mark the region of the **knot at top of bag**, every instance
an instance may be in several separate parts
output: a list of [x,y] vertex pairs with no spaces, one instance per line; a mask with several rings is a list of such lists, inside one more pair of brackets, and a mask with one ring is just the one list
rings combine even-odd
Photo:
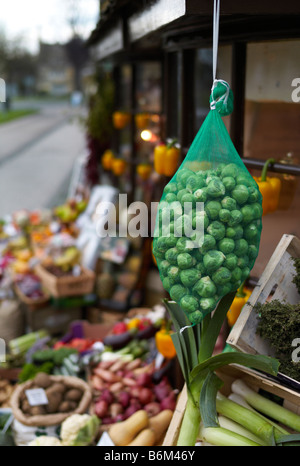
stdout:
[[229,85],[226,81],[222,80],[215,80],[212,89],[210,99],[210,106],[211,110],[217,110],[221,116],[226,116],[231,114],[233,110],[234,105],[232,104],[234,99],[232,90],[231,90]]

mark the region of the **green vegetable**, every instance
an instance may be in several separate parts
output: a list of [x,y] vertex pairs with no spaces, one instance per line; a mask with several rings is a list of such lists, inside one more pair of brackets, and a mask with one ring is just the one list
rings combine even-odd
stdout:
[[246,240],[242,238],[242,239],[237,240],[235,243],[235,248],[234,253],[239,257],[245,256],[248,250],[248,244]]
[[203,238],[202,244],[200,245],[199,250],[202,253],[200,254],[204,254],[215,247],[216,245],[216,240],[213,235],[205,234]]
[[221,178],[223,178],[229,176],[235,178],[238,174],[238,168],[235,163],[230,163],[223,168],[221,172]]
[[200,439],[212,445],[225,447],[229,446],[246,447],[257,446],[261,446],[261,443],[258,443],[250,439],[244,435],[239,434],[228,429],[221,427],[209,427],[205,428],[201,423],[200,433]]
[[228,254],[227,254],[225,258],[224,265],[227,268],[231,271],[235,269],[237,267],[238,263],[238,259],[236,255],[232,253]]
[[180,278],[179,275],[180,271],[178,267],[176,266],[170,266],[167,271],[167,274],[168,278],[174,282],[178,282]]
[[193,288],[193,291],[197,291],[196,292],[199,296],[203,298],[207,298],[215,296],[217,290],[215,285],[211,279],[209,279],[211,278],[207,276],[202,278],[198,281],[197,282]]
[[178,248],[171,248],[166,252],[165,256],[166,260],[171,264],[173,264],[177,265],[177,258],[179,253],[177,249]]
[[243,216],[240,210],[232,210],[231,212],[231,216],[228,222],[228,225],[231,227],[235,226],[239,224],[243,221]]
[[222,207],[221,203],[218,201],[208,201],[205,207],[205,211],[207,214],[209,218],[214,220],[218,218],[219,218],[219,212],[221,211]]
[[12,340],[10,340],[8,344],[10,351],[12,355],[19,355],[24,354],[39,340],[48,336],[48,332],[45,330],[38,330],[40,331],[30,333],[23,335],[22,336]]
[[40,372],[51,374],[52,371],[55,365],[51,362],[45,362],[44,364],[38,365],[32,363],[28,363],[23,366],[18,378],[19,382],[22,383],[32,379]]
[[194,247],[193,241],[185,237],[180,237],[182,238],[179,238],[176,245],[176,249],[181,253],[185,252],[189,252],[193,251]]
[[235,210],[237,208],[237,204],[235,200],[232,197],[226,196],[222,199],[221,203],[222,207],[230,211]]
[[193,192],[197,190],[198,189],[205,187],[205,180],[203,176],[201,175],[192,174],[187,180],[186,187],[187,189],[192,191]]
[[180,279],[183,285],[189,288],[195,284],[201,277],[201,272],[194,268],[189,269],[183,270],[180,273]]
[[182,309],[188,313],[192,313],[198,310],[199,308],[199,304],[198,300],[195,297],[187,295],[183,297],[182,297],[180,301],[180,305]]
[[207,189],[205,188],[199,188],[201,189],[197,189],[194,193],[194,198],[196,202],[205,202],[207,200],[208,196]]
[[220,251],[216,250],[211,250],[206,253],[203,258],[203,264],[207,272],[212,272],[218,269],[223,263],[225,259],[225,255]]
[[204,312],[206,315],[208,312],[212,312],[215,308],[217,303],[215,298],[209,297],[211,298],[201,298],[199,302],[201,308]]
[[247,187],[243,185],[237,185],[233,190],[231,194],[233,199],[235,199],[238,204],[242,205],[246,203],[249,197],[249,193]]
[[187,253],[179,253],[177,257],[177,262],[179,269],[183,270],[184,269],[188,269],[195,265],[194,260],[191,254]]
[[220,240],[224,238],[226,229],[225,228],[224,224],[219,221],[214,221],[208,226],[207,231],[207,232],[217,240]]
[[233,252],[235,248],[235,243],[233,239],[227,238],[223,238],[220,242],[219,240],[218,246],[219,250],[225,254],[229,254]]
[[219,220],[224,223],[228,223],[231,218],[231,214],[229,210],[221,208],[218,213]]
[[207,193],[210,197],[215,198],[221,197],[224,196],[225,192],[225,187],[223,183],[217,178],[215,178],[210,181],[207,186]]
[[213,273],[212,278],[215,284],[219,285],[223,285],[230,281],[232,276],[232,274],[229,269],[228,269],[225,267],[221,267]]
[[235,188],[236,184],[236,182],[234,178],[230,176],[227,176],[222,179],[224,180],[222,180],[225,187],[226,192],[230,192]]
[[186,287],[181,285],[182,284],[176,284],[172,286],[170,290],[170,295],[173,300],[177,302],[179,302],[183,296],[184,297],[187,293],[187,289]]
[[254,220],[253,215],[253,213],[251,205],[246,205],[241,208],[241,212],[243,217],[243,224],[246,225],[253,221]]
[[228,238],[233,239],[239,239],[243,237],[244,233],[243,227],[240,225],[235,225],[237,226],[228,227],[226,230],[225,236]]

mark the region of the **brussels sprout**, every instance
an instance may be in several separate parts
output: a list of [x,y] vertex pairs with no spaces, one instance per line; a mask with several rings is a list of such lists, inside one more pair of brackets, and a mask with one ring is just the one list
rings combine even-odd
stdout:
[[168,277],[166,277],[162,279],[162,283],[165,290],[169,291],[174,284],[175,284],[173,280],[172,280]]
[[236,210],[237,206],[237,204],[235,200],[232,197],[226,196],[222,199],[221,203],[223,208],[228,210],[231,211]]
[[194,194],[189,193],[185,193],[181,198],[181,203],[184,209],[192,208],[194,203],[195,203],[195,199],[193,195]]
[[218,218],[219,217],[219,213],[222,208],[222,206],[220,202],[218,201],[213,201],[214,200],[207,202],[207,204],[205,206],[205,211],[207,214],[209,218],[214,220]]
[[244,230],[244,238],[248,241],[255,240],[258,236],[258,230],[256,225],[251,223],[252,224],[247,225],[245,229]]
[[199,271],[201,274],[201,276],[206,273],[205,268],[202,262],[198,262],[195,267],[195,269]]
[[219,177],[220,176],[222,171],[226,166],[226,164],[224,163],[220,163],[216,169],[216,173]]
[[195,175],[192,175],[187,179],[186,188],[192,191],[193,192],[200,188],[203,188],[205,185],[205,180],[203,176],[201,175],[193,174]]
[[208,196],[207,193],[207,188],[199,188],[201,189],[197,189],[194,193],[194,196],[195,202],[206,202]]
[[232,198],[235,199],[238,204],[241,205],[245,204],[247,202],[249,195],[248,189],[246,186],[242,185],[237,185],[234,189],[231,194]]
[[169,203],[176,201],[177,201],[177,195],[174,193],[168,193],[165,197],[165,201]]
[[249,258],[246,254],[245,256],[239,257],[238,256],[237,266],[242,269],[243,269],[248,266],[249,262]]
[[180,284],[176,284],[172,286],[170,290],[170,295],[171,299],[175,301],[175,302],[179,302],[183,296],[184,297],[188,292],[188,291],[185,287]]
[[216,292],[217,291],[216,286],[210,278],[211,277],[207,276],[202,278],[198,281],[197,282],[193,288],[193,292],[194,290],[200,297],[205,298],[211,297],[215,296]]
[[223,263],[225,259],[225,255],[220,251],[216,250],[211,250],[206,253],[203,258],[203,264],[205,268],[208,272],[211,272],[217,270]]
[[209,234],[205,234],[201,245],[199,248],[200,253],[203,254],[212,249],[216,246],[216,240],[213,236]]
[[252,208],[250,205],[246,205],[241,208],[241,212],[243,216],[243,224],[246,225],[253,221],[253,215]]
[[203,298],[199,300],[200,307],[204,312],[206,314],[213,311],[215,308],[217,303],[216,299],[212,298]]
[[201,278],[201,272],[195,268],[191,268],[191,269],[182,270],[180,273],[180,279],[182,284],[187,287],[190,288]]
[[200,310],[193,312],[189,314],[189,318],[193,323],[198,324],[203,320],[204,316],[204,315]]
[[225,236],[228,238],[235,239],[239,239],[243,237],[244,231],[242,226],[240,225],[235,225],[237,226],[228,227],[226,230]]
[[210,197],[214,198],[218,198],[219,197],[224,196],[225,192],[225,187],[221,180],[217,178],[215,178],[210,181],[209,182],[207,186],[207,193]]
[[162,275],[165,276],[167,275],[168,268],[170,267],[170,263],[166,260],[162,260],[159,265],[159,270]]
[[234,282],[240,282],[242,278],[242,269],[241,269],[238,267],[237,267],[231,271],[232,277],[231,276],[231,280],[234,284]]
[[194,248],[194,244],[192,240],[188,238],[184,237],[182,237],[178,239],[176,246],[177,249],[180,253],[185,252],[191,252]]
[[193,175],[194,175],[194,172],[191,170],[184,168],[183,168],[177,172],[177,174],[176,179],[177,183],[182,183],[184,186],[185,188],[188,178]]
[[170,264],[177,265],[177,258],[179,253],[177,249],[177,248],[173,247],[175,248],[171,248],[166,252],[165,257],[166,259]]
[[165,186],[163,191],[164,191],[165,194],[172,193],[176,193],[177,189],[176,183],[172,182],[169,183]]
[[176,283],[180,281],[180,270],[177,266],[173,265],[172,267],[172,265],[168,268],[167,272],[167,276],[172,280]]
[[223,178],[229,176],[235,178],[238,174],[238,170],[239,170],[236,164],[232,163],[230,163],[223,168],[221,172],[221,178]]
[[231,271],[225,267],[221,267],[213,273],[212,278],[213,282],[217,285],[223,285],[227,283],[231,280]]
[[231,213],[231,217],[229,221],[228,220],[228,225],[232,227],[237,225],[243,221],[243,216],[240,210],[232,210]]
[[219,211],[219,220],[224,223],[230,222],[229,221],[231,217],[231,213],[228,209],[224,209],[222,207]]
[[237,175],[236,180],[237,185],[243,185],[247,187],[252,187],[253,185],[253,178],[250,176],[246,174],[239,174],[241,175]]
[[236,255],[232,253],[231,253],[227,255],[226,256],[226,257],[223,265],[231,271],[236,267],[237,267],[238,263],[238,259]]
[[194,229],[198,228],[206,230],[209,224],[209,219],[207,214],[206,211],[196,211],[193,213],[192,226]]
[[235,188],[236,184],[236,183],[234,178],[230,176],[227,176],[223,178],[222,181],[225,187],[226,192],[230,192]]
[[174,223],[174,232],[175,236],[180,237],[184,235],[188,236],[192,231],[192,220],[191,215],[184,214],[176,219]]
[[156,259],[163,259],[165,258],[165,254],[162,252],[158,251],[155,244],[153,244],[153,254]]
[[167,239],[163,236],[159,237],[158,236],[155,246],[156,250],[162,253],[165,253],[168,249]]
[[[177,243],[178,239],[178,238],[175,237],[174,234],[170,233],[165,239],[166,239],[166,243],[168,247],[168,249],[175,247]],[[174,228],[174,225],[173,226]]]
[[190,191],[188,189],[184,188],[185,189],[181,189],[177,194],[177,200],[181,203],[183,195],[188,194],[190,194]]
[[249,245],[248,250],[248,255],[250,260],[252,260],[256,258],[258,254],[258,247],[254,245]]
[[248,267],[244,267],[246,268],[242,269],[242,275],[241,280],[242,282],[246,280],[249,277],[250,273],[250,269]]
[[207,228],[207,232],[217,240],[220,240],[224,238],[225,236],[225,227],[222,222],[217,221],[213,221]]
[[223,238],[218,244],[218,248],[221,252],[225,254],[229,254],[233,252],[235,248],[235,243],[233,239],[227,238]]
[[187,295],[186,295],[181,298],[179,303],[181,308],[186,312],[189,313],[195,312],[195,311],[199,310],[199,303],[198,299],[193,296]]
[[226,295],[232,291],[233,287],[233,286],[230,282],[223,285],[218,285],[217,288],[217,292],[218,296],[222,297]]
[[258,187],[256,187],[252,186],[248,187],[249,196],[248,201],[249,203],[253,203],[257,202],[260,198],[260,193]]
[[242,238],[242,239],[237,240],[235,243],[235,248],[234,253],[239,257],[241,257],[247,254],[248,248],[248,244],[246,240]]
[[188,269],[192,267],[196,264],[194,257],[186,252],[181,252],[183,253],[178,254],[177,261],[178,267],[182,270]]
[[257,203],[252,203],[251,206],[253,217],[254,220],[260,220],[262,216],[263,212],[263,210],[261,204]]

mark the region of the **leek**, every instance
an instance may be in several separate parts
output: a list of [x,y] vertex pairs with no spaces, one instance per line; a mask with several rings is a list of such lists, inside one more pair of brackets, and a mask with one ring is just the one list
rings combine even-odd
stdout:
[[48,336],[48,334],[46,330],[39,330],[39,331],[26,334],[22,336],[12,340],[10,340],[9,344],[9,348],[12,355],[19,355],[24,354],[40,339]]
[[262,440],[269,446],[273,445],[275,441],[282,437],[282,432],[273,425],[253,411],[246,408],[230,400],[218,392],[216,405],[218,413],[240,424]]
[[223,428],[245,437],[262,446],[266,446],[268,445],[257,436],[253,434],[248,430],[239,424],[223,416],[219,416],[219,426]]
[[200,426],[200,432],[199,432],[201,439],[215,446],[261,446],[261,445],[248,438],[222,427],[210,428],[205,428],[202,423]]
[[243,381],[239,379],[233,382],[232,387],[232,391],[237,394],[241,396],[245,399],[248,404],[261,413],[281,423],[295,431],[300,432],[300,416],[270,400],[257,393],[246,385]]

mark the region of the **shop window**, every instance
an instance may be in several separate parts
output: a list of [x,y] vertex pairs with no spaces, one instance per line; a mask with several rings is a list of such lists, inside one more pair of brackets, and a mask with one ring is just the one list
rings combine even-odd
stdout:
[[[294,78],[300,78],[299,69],[300,40],[287,40],[247,44],[247,51],[244,138],[244,157],[262,160],[273,158],[278,162],[300,164],[300,103],[293,101],[293,93],[295,89],[292,85]],[[300,204],[300,188],[299,177],[288,175],[269,174],[273,176],[280,176],[282,181],[281,198],[278,211],[267,215],[263,219],[263,230],[262,234],[260,252],[253,271],[253,276],[259,277],[283,234],[294,234],[300,236],[299,212]],[[251,174],[258,175],[258,171],[251,170]]]
[[[197,50],[195,68],[195,126],[196,124],[195,133],[200,128],[209,111],[209,100],[213,79],[213,65],[212,48],[202,48]],[[232,46],[220,46],[219,49],[218,56],[217,79],[222,79],[226,81],[231,85],[231,78]],[[230,116],[222,118],[228,130],[230,130]]]

